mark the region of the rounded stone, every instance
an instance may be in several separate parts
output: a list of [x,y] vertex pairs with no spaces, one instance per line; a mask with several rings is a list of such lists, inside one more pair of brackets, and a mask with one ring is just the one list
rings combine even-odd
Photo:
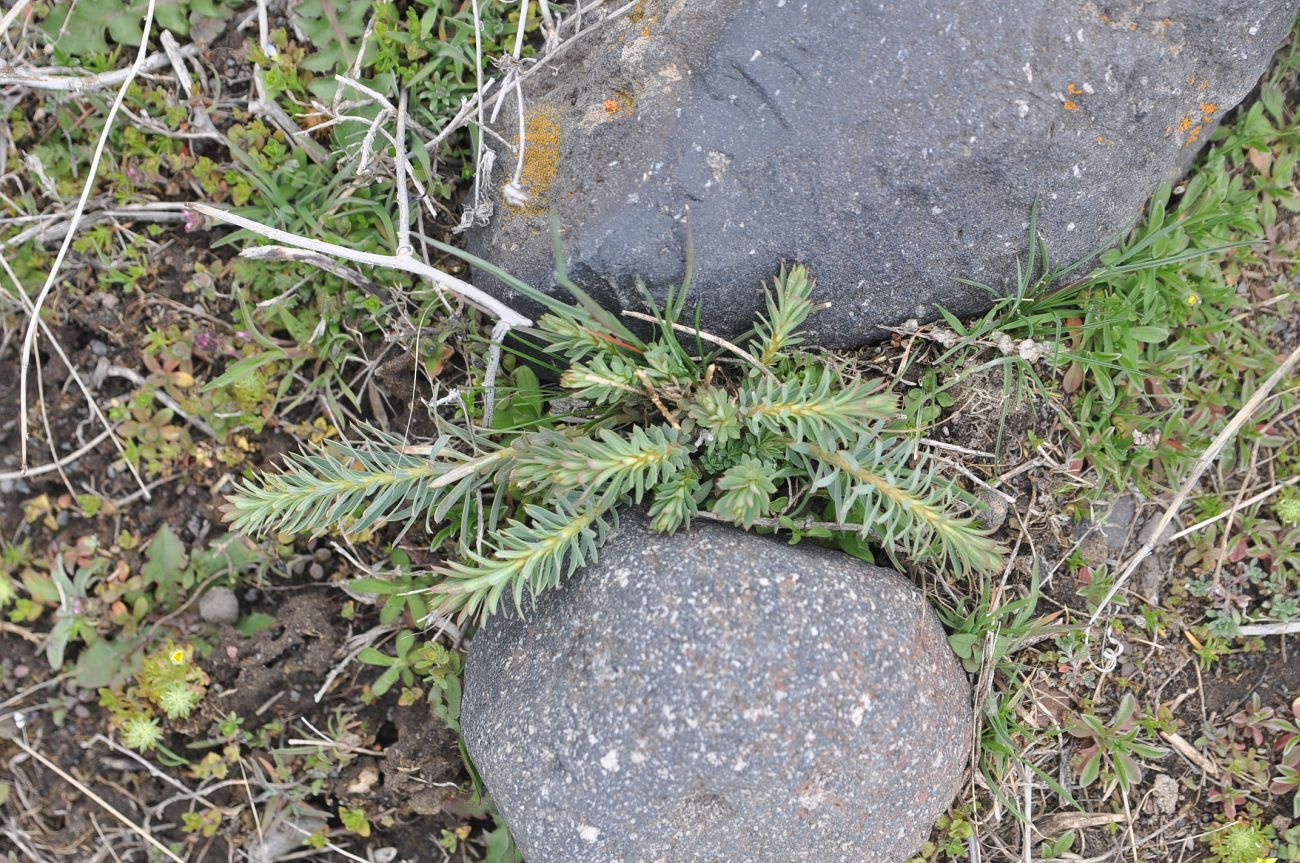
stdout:
[[797,546],[705,521],[672,536],[651,533],[640,516],[628,516],[594,564],[538,599],[522,618],[512,611],[495,615],[473,641],[466,668],[462,726],[470,754],[528,863],[898,863],[915,852],[958,788],[967,763],[972,719],[969,684],[922,592],[898,574],[806,542]]
[[201,619],[208,623],[219,624],[233,624],[238,620],[240,611],[238,600],[233,590],[224,586],[215,586],[202,596],[199,602],[199,612]]

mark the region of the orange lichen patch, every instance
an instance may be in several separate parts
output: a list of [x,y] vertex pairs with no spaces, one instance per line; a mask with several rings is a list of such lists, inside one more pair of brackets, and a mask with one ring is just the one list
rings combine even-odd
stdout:
[[526,115],[524,164],[520,180],[530,199],[521,206],[511,209],[524,214],[546,213],[548,195],[551,186],[558,174],[561,146],[561,128],[552,110],[545,107],[530,109]]
[[634,95],[626,89],[618,89],[602,102],[602,106],[606,115],[615,115],[622,114],[628,116],[634,115],[636,111],[636,103]]
[[1066,89],[1069,94],[1074,95],[1082,95],[1084,91],[1080,86],[1072,82],[1068,84]]
[[1099,144],[1106,143],[1106,138],[1102,135],[1097,135],[1095,138],[1095,142]]
[[635,5],[629,14],[629,20],[633,23],[639,23],[643,18],[645,14],[645,0],[640,0]]
[[1196,124],[1188,133],[1187,137],[1183,143],[1184,147],[1194,142],[1198,139],[1203,127],[1201,124]]
[[1191,115],[1185,115],[1179,122],[1177,129],[1178,132],[1186,132],[1193,126],[1193,120]]
[[1201,110],[1204,121],[1208,122],[1212,120],[1217,110],[1217,103],[1202,101],[1200,105]]
[[1068,111],[1073,111],[1078,108],[1078,104],[1071,100],[1066,100],[1063,104],[1063,108]]

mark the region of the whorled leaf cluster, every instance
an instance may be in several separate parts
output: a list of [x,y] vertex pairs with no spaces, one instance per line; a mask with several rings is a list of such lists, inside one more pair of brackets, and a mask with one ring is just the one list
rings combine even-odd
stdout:
[[646,504],[654,530],[672,533],[703,513],[745,527],[792,527],[807,519],[829,519],[894,553],[915,560],[933,559],[958,572],[996,569],[1003,551],[968,515],[958,515],[961,491],[920,455],[907,434],[886,429],[897,416],[896,398],[883,383],[849,378],[824,355],[799,350],[798,329],[813,308],[813,284],[805,268],[795,267],[779,276],[746,346],[723,347],[672,327],[682,315],[682,297],[670,297],[649,340],[640,337],[580,293],[574,307],[552,301],[537,326],[548,352],[564,361],[560,387],[585,406],[573,417],[521,431],[485,433],[448,426],[432,445],[413,449],[386,435],[289,458],[284,472],[241,484],[227,511],[241,531],[367,531],[389,522],[423,522],[454,548],[430,582],[434,608],[470,618],[495,613],[506,594],[516,603],[554,586],[596,556],[621,505]]

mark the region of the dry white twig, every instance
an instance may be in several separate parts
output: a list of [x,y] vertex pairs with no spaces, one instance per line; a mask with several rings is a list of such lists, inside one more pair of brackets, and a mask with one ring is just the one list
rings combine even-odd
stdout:
[[[752,365],[774,381],[779,381],[775,374],[771,371],[749,352],[727,340],[704,331],[674,322],[671,325],[674,330],[697,336],[702,340],[715,344],[728,350]],[[651,323],[659,323],[658,319],[650,315],[628,310],[623,310],[622,315]]]
[[120,109],[129,86],[144,63],[157,0],[148,0],[139,50],[135,61],[129,70],[110,108],[88,169],[85,183],[72,217],[69,221],[69,229],[52,265],[44,285],[35,299],[20,354],[20,467],[26,469],[28,465],[28,388],[27,381],[31,355],[33,351],[42,308],[55,282],[93,188],[102,156],[117,113]]
[[[165,52],[158,52],[127,68],[94,75],[82,75],[79,70],[57,67],[0,67],[0,86],[14,85],[34,89],[71,92],[75,94],[116,85],[132,80],[140,73],[156,71],[169,65],[170,61]],[[188,59],[198,56],[199,48],[194,45],[188,45],[180,49],[180,56]]]
[[[185,863],[184,860],[128,818],[104,799],[41,753],[27,744],[25,740],[15,737],[11,741],[43,766],[71,785],[147,842],[156,850],[175,863]],[[149,9],[152,11],[152,1]]]
[[503,342],[511,328],[505,321],[498,321],[492,332],[488,358],[484,375],[484,396],[483,427],[490,429],[493,421],[495,408],[495,384],[500,362]]
[[0,34],[4,33],[16,18],[29,4],[32,0],[16,0],[0,21]]
[[1295,634],[1300,632],[1300,619],[1282,623],[1260,624],[1241,625],[1239,629],[1241,635],[1249,637]]
[[[148,489],[134,464],[126,456],[124,445],[114,431],[113,427],[99,406],[85,381],[69,358],[52,331],[43,319],[39,319],[41,331],[80,390],[92,413],[104,427],[118,452],[138,485],[140,494],[147,499],[151,498]],[[9,278],[23,307],[29,314],[33,313],[33,308],[15,273],[2,253],[0,253],[0,266]]]
[[1201,753],[1184,738],[1180,734],[1161,731],[1160,735],[1167,742],[1183,757],[1190,763],[1199,768],[1211,777],[1218,778],[1219,772],[1217,765],[1212,760]]
[[[166,202],[158,202],[85,212],[77,226],[79,230],[107,221],[116,219],[146,222],[169,223],[183,223],[186,219],[183,205]],[[0,241],[0,248],[9,248],[21,245],[29,241],[50,242],[62,239],[67,236],[71,223],[70,217],[56,215],[26,229],[7,240]]]
[[[264,116],[294,140],[314,163],[325,165],[330,161],[330,154],[303,130],[268,94],[264,82],[261,67],[253,61],[252,70],[256,99],[250,101],[249,108],[251,112]],[[259,44],[263,53],[268,57],[275,57],[277,52],[269,40],[266,0],[258,0],[257,17],[259,28]]]
[[258,38],[261,49],[268,57],[274,57],[277,53],[269,38],[269,29],[267,0],[257,0],[257,6]]
[[[492,198],[483,196],[483,189],[490,177],[492,165],[495,161],[495,152],[489,162],[485,157],[491,152],[486,146],[483,135],[485,129],[483,96],[485,91],[482,70],[482,25],[478,0],[471,0],[472,12],[475,31],[475,73],[476,81],[477,127],[480,131],[475,157],[475,171],[471,202],[467,204],[460,223],[455,230],[460,233],[474,225],[486,225],[493,212]],[[461,113],[447,126],[454,127],[469,103],[463,103]]]
[[244,248],[241,253],[241,257],[252,260],[271,261],[292,261],[310,264],[370,293],[375,294],[387,300],[387,292],[381,287],[358,272],[322,254],[302,249],[270,245]]
[[75,462],[90,452],[111,435],[111,430],[105,429],[81,447],[73,452],[63,456],[53,463],[32,468],[25,471],[20,470],[0,473],[0,482],[30,478],[57,471]]
[[406,153],[406,121],[408,97],[408,90],[402,89],[396,115],[395,151],[396,173],[396,194],[399,213],[395,254],[399,256],[412,256],[414,252],[410,242],[410,213],[407,177],[408,169]]
[[195,203],[190,205],[196,212],[222,222],[242,228],[280,243],[371,266],[407,272],[427,279],[437,286],[454,294],[466,302],[507,323],[511,328],[530,327],[533,321],[469,283],[420,261],[413,256],[384,255],[356,250],[336,244],[295,235],[203,203]]
[[554,17],[551,12],[548,0],[538,0],[539,9],[544,37],[544,51],[548,52],[558,47],[560,41]]
[[526,137],[525,106],[520,71],[521,55],[530,6],[530,0],[520,0],[521,9],[514,48],[512,54],[512,63],[502,86],[504,92],[513,84],[516,95],[517,107],[518,144],[515,169],[510,183],[503,187],[502,192],[508,202],[513,206],[519,206],[529,201],[529,196],[521,181],[525,163],[526,147]]
[[1264,500],[1284,489],[1300,483],[1300,475],[1275,485],[1255,495],[1248,499],[1236,504],[1230,509],[1197,523],[1170,536],[1162,545],[1199,531],[1212,524]]
[[192,103],[193,82],[185,63],[180,47],[169,30],[163,30],[160,39],[161,43],[175,74],[186,101],[190,106],[193,122],[201,133],[219,140],[223,138],[212,121],[204,106]]

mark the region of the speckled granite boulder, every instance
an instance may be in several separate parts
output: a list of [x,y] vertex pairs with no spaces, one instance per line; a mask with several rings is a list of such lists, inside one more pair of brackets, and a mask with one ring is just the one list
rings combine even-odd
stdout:
[[[560,72],[533,75],[529,83],[524,184],[531,200],[513,208],[499,195],[492,224],[470,238],[475,251],[536,286],[556,290],[547,212],[554,210],[562,223],[569,270],[577,282],[612,308],[642,308],[638,276],[658,295],[683,275],[687,205],[697,252],[695,282],[706,328],[723,335],[747,329],[762,302],[761,286],[783,260],[807,263],[832,308],[811,318],[814,341],[827,346],[856,346],[908,318],[934,319],[936,303],[962,315],[987,309],[990,295],[956,280],[972,278],[1004,291],[1028,245],[1028,218],[1035,198],[1041,205],[1040,229],[1054,261],[1067,263],[1099,249],[1133,221],[1157,184],[1181,174],[1225,113],[1249,93],[1296,17],[1297,0],[643,0],[629,16],[607,24],[564,54]],[[497,129],[508,141],[518,138],[511,98]],[[503,150],[493,180],[507,182],[516,159]],[[477,283],[502,291],[485,273]]]
[[805,544],[795,546],[705,521],[674,537],[654,534],[631,515],[594,565],[543,597],[525,617],[494,617],[474,639],[466,670],[462,725],[469,751],[529,863],[899,863],[917,849],[956,791],[967,762],[971,715],[969,686],[935,616],[920,591],[893,571],[869,566],[846,555]]

